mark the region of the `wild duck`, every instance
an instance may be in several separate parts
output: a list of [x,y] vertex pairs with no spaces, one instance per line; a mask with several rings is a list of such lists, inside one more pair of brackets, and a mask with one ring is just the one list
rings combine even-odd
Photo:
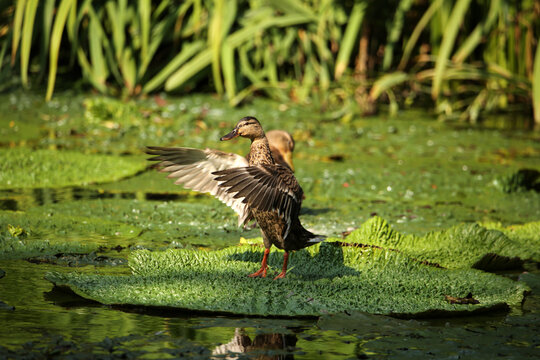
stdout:
[[284,278],[286,274],[289,254],[290,251],[301,249],[323,240],[324,237],[313,234],[302,226],[298,217],[303,196],[303,192],[290,167],[276,163],[272,154],[268,140],[257,118],[249,116],[241,119],[232,131],[220,139],[223,141],[232,139],[238,136],[250,139],[251,143],[247,166],[240,156],[208,149],[147,147],[147,153],[154,156],[148,160],[158,161],[161,171],[170,173],[167,177],[176,179],[175,183],[196,191],[208,192],[232,208],[239,216],[239,226],[252,219],[256,220],[261,230],[265,249],[260,270],[248,276],[253,277],[265,277],[267,273],[267,259],[272,245],[285,250],[282,270],[275,279]]
[[272,155],[276,163],[282,165],[287,166],[294,172],[294,168],[292,156],[294,150],[295,144],[294,140],[291,134],[286,131],[282,130],[271,130],[266,133]]

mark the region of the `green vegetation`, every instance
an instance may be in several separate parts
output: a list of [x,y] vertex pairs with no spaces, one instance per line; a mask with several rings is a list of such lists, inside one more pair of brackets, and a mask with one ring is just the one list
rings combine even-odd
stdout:
[[33,150],[25,148],[15,148],[13,149],[0,149],[0,155],[3,160],[0,166],[0,189],[16,188],[59,187],[90,184],[88,183],[114,181],[134,174],[145,169],[146,164],[139,159],[99,155],[85,155],[80,153],[49,150]]
[[79,242],[56,242],[48,240],[38,239],[20,239],[16,237],[10,237],[0,233],[0,260],[15,259],[25,259],[48,255],[65,254],[78,254],[89,253],[98,249],[95,244],[83,244]]
[[[199,197],[185,202],[145,201],[134,199],[101,199],[81,201],[70,201],[33,208],[27,211],[28,218],[34,220],[35,231],[47,232],[49,228],[54,228],[56,233],[63,234],[102,234],[115,243],[126,245],[126,239],[139,245],[154,247],[180,247],[190,244],[197,246],[222,247],[236,244],[240,236],[251,237],[258,235],[260,230],[244,231],[237,227],[237,217],[233,211],[213,198],[205,197]],[[79,221],[74,220],[73,213],[77,214]],[[40,219],[47,219],[41,223]]]
[[38,208],[30,209],[26,212],[18,211],[0,211],[0,224],[7,224],[5,228],[0,229],[0,231],[8,233],[12,236],[21,238],[30,237],[46,237],[53,236],[56,238],[67,238],[81,236],[87,234],[91,234],[98,237],[103,236],[111,237],[115,236],[125,240],[139,235],[140,231],[138,227],[98,216],[85,216],[83,212],[79,212],[75,215],[76,206],[70,207],[70,212],[63,213],[52,208]]
[[411,235],[404,235],[394,231],[385,220],[379,217],[374,217],[350,234],[344,241],[354,243],[378,246],[398,251],[417,260],[439,265],[446,268],[456,269],[463,268],[476,268],[490,271],[520,268],[524,260],[533,260],[540,263],[540,244],[538,240],[538,233],[539,227],[537,222],[523,225],[518,227],[512,227],[513,231],[507,231],[508,237],[500,231],[489,230],[476,224],[462,224],[443,231],[429,233],[422,237]]
[[[55,284],[68,286],[79,295],[107,304],[116,304],[177,307],[185,309],[255,315],[312,316],[356,310],[380,314],[398,314],[411,316],[435,312],[451,312],[468,313],[508,305],[520,305],[527,287],[509,279],[475,270],[446,270],[424,265],[396,252],[372,248],[342,247],[334,243],[322,243],[294,253],[291,258],[289,275],[282,281],[275,281],[270,278],[257,279],[247,278],[247,274],[259,267],[262,251],[261,247],[239,246],[208,252],[195,250],[171,249],[164,252],[137,251],[130,254],[129,265],[133,274],[129,276],[107,275],[87,275],[79,273],[47,273],[46,278]],[[478,304],[452,304],[444,297],[466,298],[470,292]],[[269,262],[271,269],[279,269],[282,256],[281,250],[270,253]]]
[[65,74],[82,75],[84,82],[103,94],[133,96],[162,90],[187,93],[194,89],[214,91],[227,97],[230,104],[237,105],[253,94],[261,92],[280,101],[293,101],[343,109],[337,116],[348,118],[354,113],[372,113],[378,104],[388,103],[392,112],[400,105],[430,101],[438,113],[445,117],[475,121],[486,112],[519,110],[526,115],[534,105],[534,119],[540,123],[540,51],[536,45],[540,36],[540,11],[535,0],[514,1],[508,0],[399,0],[342,2],[335,0],[322,1],[280,0],[269,2],[211,1],[195,0],[178,3],[168,0],[158,2],[114,0],[100,2],[64,0],[39,2],[30,0],[2,6],[0,16],[7,26],[0,33],[0,74],[6,88],[14,82],[5,80],[19,72],[21,85],[28,87],[34,77],[39,81],[47,77],[47,99],[51,99],[58,77]]
[[[24,212],[0,211],[0,259],[13,259],[42,257],[42,261],[68,263],[78,263],[91,262],[97,258],[95,254],[88,256],[86,254],[112,247],[114,243],[121,244],[127,240],[139,235],[140,231],[137,227],[96,217],[73,216],[69,214],[59,214],[52,212],[43,213],[34,211]],[[66,254],[77,254],[72,260]]]

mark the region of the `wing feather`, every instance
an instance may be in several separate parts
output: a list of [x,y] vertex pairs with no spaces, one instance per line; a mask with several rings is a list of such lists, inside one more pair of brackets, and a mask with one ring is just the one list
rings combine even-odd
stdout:
[[[249,206],[240,199],[234,198],[234,194],[225,191],[225,188],[220,187],[213,172],[232,168],[247,167],[248,163],[246,159],[238,155],[210,149],[203,150],[191,148],[155,147],[147,147],[146,153],[153,156],[149,160],[158,162],[158,166],[162,172],[168,172],[168,178],[175,179],[175,184],[184,186],[184,187],[195,191],[209,193],[233,209],[239,216],[239,226],[252,218],[249,210]],[[237,183],[241,183],[243,179],[233,179]]]
[[284,238],[288,235],[293,218],[299,215],[303,193],[301,188],[290,169],[280,165],[272,164],[274,165],[262,165],[234,168],[213,172],[216,176],[215,180],[219,183],[219,187],[225,190],[226,193],[230,194],[236,199],[243,199],[242,202],[248,205],[249,208],[264,211],[276,212],[283,220],[286,224]]

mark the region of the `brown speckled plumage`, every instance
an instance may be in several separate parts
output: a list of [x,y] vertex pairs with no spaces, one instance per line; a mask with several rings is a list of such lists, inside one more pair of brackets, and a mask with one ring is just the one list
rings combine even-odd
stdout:
[[[274,161],[267,138],[258,120],[253,117],[242,118],[230,133],[222,137],[221,140],[229,140],[238,136],[246,137],[252,141],[247,166],[220,165],[212,161],[212,153],[195,149],[179,148],[174,152],[170,149],[150,147],[147,152],[157,156],[151,159],[161,161],[162,171],[172,172],[169,176],[179,179],[175,182],[197,191],[205,191],[212,194],[232,208],[239,214],[239,225],[254,218],[261,229],[265,248],[261,269],[250,276],[266,276],[268,252],[272,245],[285,250],[283,270],[276,278],[285,278],[289,251],[301,249],[320,241],[324,238],[313,234],[303,227],[298,218],[303,197],[303,192],[290,167],[278,164]],[[191,157],[194,161],[183,159],[178,153],[178,149],[191,153]]]

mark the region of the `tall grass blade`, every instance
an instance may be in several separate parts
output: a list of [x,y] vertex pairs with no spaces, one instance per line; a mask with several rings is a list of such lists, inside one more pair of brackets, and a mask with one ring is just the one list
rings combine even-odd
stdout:
[[98,89],[102,91],[106,81],[108,74],[105,56],[104,57],[102,46],[102,34],[99,30],[96,17],[91,17],[89,23],[88,34],[89,32],[89,50],[92,69],[90,74],[93,78],[93,83],[99,84]]
[[129,95],[135,95],[137,91],[136,90],[137,79],[136,76],[136,66],[135,61],[133,56],[133,52],[131,48],[126,48],[123,52],[123,57],[120,64],[121,66],[121,70],[124,80],[124,84]]
[[433,16],[439,9],[444,1],[442,0],[434,0],[424,14],[418,22],[410,36],[404,48],[402,57],[398,66],[398,70],[403,70],[406,66],[409,60],[411,54],[421,34]]
[[49,56],[49,73],[46,100],[49,101],[52,97],[55,84],[56,76],[58,65],[58,58],[61,41],[69,11],[74,4],[75,0],[61,0],[57,10],[57,14],[53,26],[51,37]]
[[391,27],[388,32],[388,39],[386,44],[385,49],[383,60],[383,71],[387,71],[390,67],[392,63],[394,51],[394,47],[401,35],[403,27],[405,15],[407,11],[411,8],[413,1],[411,0],[400,0],[398,7],[396,10],[393,21],[391,23]]
[[0,52],[0,73],[1,71],[4,63],[4,59],[6,55],[9,43],[9,42],[6,38],[6,40],[2,42],[2,44]]
[[220,64],[221,52],[221,45],[223,34],[222,24],[224,15],[224,0],[214,0],[213,13],[209,26],[208,37],[208,41],[212,51],[212,72],[214,85],[218,94],[223,94],[223,86],[221,76],[221,68]]
[[280,10],[284,13],[288,15],[295,14],[300,15],[304,17],[310,21],[314,21],[318,19],[312,9],[305,5],[303,1],[295,0],[275,0],[268,3],[272,5],[272,6]]
[[342,76],[349,63],[352,51],[359,36],[359,32],[365,12],[366,7],[366,3],[360,2],[353,7],[340,47],[337,57],[335,67],[334,76],[337,80]]
[[42,18],[41,40],[40,43],[40,79],[44,75],[46,71],[46,67],[47,57],[50,41],[50,37],[52,26],[53,21],[54,13],[55,0],[46,0],[43,5]]
[[403,72],[398,71],[393,73],[386,74],[376,80],[369,93],[369,98],[374,101],[383,93],[387,91],[395,86],[399,85],[409,80],[410,76]]
[[109,0],[105,6],[108,16],[111,27],[113,41],[114,51],[116,59],[119,63],[122,61],[125,39],[125,1],[120,0],[120,1]]
[[532,99],[534,115],[534,119],[536,124],[540,124],[540,44],[537,44],[535,56],[534,61],[534,66],[532,84]]
[[221,59],[223,70],[223,74],[225,86],[226,94],[229,101],[235,97],[236,93],[236,80],[235,65],[234,52],[232,48],[225,42],[222,46],[222,52],[221,50],[222,59]]
[[194,58],[185,64],[173,74],[170,77],[165,83],[165,90],[168,91],[172,90],[181,86],[188,80],[192,77],[210,64],[212,59],[212,50],[207,48],[194,57]]
[[139,0],[138,14],[140,23],[141,35],[141,48],[140,57],[142,63],[146,63],[149,55],[150,32],[151,24],[151,0]]
[[489,32],[494,24],[498,14],[502,11],[501,4],[501,0],[491,0],[489,10],[485,21],[477,25],[467,38],[461,45],[452,58],[453,62],[458,63],[462,63],[472,52],[479,44],[484,36],[488,35]]
[[148,53],[145,59],[141,61],[138,71],[138,78],[142,79],[156,52],[163,43],[163,39],[167,37],[171,28],[174,24],[176,18],[171,16],[157,23],[156,25],[152,26],[151,37],[148,49]]
[[151,79],[147,82],[143,88],[143,93],[148,93],[155,90],[162,85],[168,79],[170,75],[178,69],[182,65],[205,47],[205,43],[199,40],[185,45],[180,53],[175,56],[162,70]]
[[20,0],[16,2],[13,25],[12,47],[11,58],[11,66],[15,66],[16,56],[20,41],[21,36],[23,16],[25,11],[26,5],[26,0]]
[[268,28],[273,26],[280,27],[284,27],[297,25],[307,23],[311,21],[310,18],[303,15],[287,15],[276,17],[267,18],[245,26],[232,33],[226,40],[231,47],[235,48],[247,41],[253,38],[255,34]]
[[[280,27],[285,26],[301,24],[311,20],[302,15],[287,15],[274,18],[269,18],[252,25],[244,27],[234,32],[225,40],[230,47],[234,49],[253,37],[255,33],[272,26],[276,26]],[[207,66],[211,64],[212,58],[212,53],[211,49],[205,49],[194,58],[179,69],[165,82],[165,90],[169,91],[181,86],[189,79]]]
[[33,29],[35,24],[35,18],[36,12],[38,5],[38,0],[29,0],[26,5],[26,6],[22,31],[21,46],[21,80],[23,85],[26,86],[28,85],[28,67],[30,59],[30,54],[32,42],[33,33]]
[[470,1],[472,0],[457,0],[449,18],[443,37],[435,66],[435,73],[432,85],[431,94],[433,99],[437,99],[441,90],[442,80],[449,56],[454,46],[455,41],[459,28],[463,22],[464,16],[469,7]]

